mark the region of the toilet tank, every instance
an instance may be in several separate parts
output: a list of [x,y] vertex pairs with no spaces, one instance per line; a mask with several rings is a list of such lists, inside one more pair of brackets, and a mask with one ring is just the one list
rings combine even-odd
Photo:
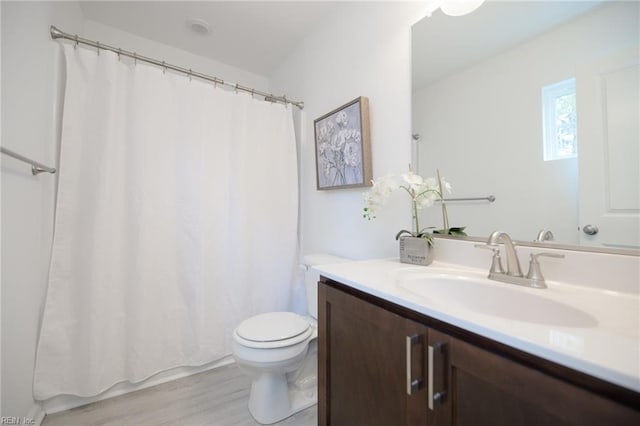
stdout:
[[318,297],[317,285],[320,277],[318,273],[311,268],[314,266],[328,264],[342,263],[350,261],[350,259],[340,257],[327,254],[312,254],[303,256],[303,263],[306,269],[305,276],[305,285],[308,314],[312,317],[317,319]]

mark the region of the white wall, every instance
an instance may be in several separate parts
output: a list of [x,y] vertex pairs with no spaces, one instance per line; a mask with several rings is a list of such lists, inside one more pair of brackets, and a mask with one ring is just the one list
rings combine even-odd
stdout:
[[[50,39],[49,28],[52,24],[67,32],[167,61],[261,90],[269,91],[269,80],[265,77],[201,57],[94,22],[85,20],[78,2],[2,2],[2,145],[45,164],[56,167],[59,142],[58,129],[64,79],[63,60],[58,43]],[[2,155],[1,160],[2,210],[2,284],[1,416],[41,416],[40,405],[35,403],[32,396],[33,369],[40,318],[45,297],[54,210],[55,176],[47,174],[32,176],[29,166]],[[58,408],[78,405],[79,401],[62,398],[55,401]],[[174,377],[188,373],[171,371],[166,377]],[[166,379],[155,377],[156,382]]]
[[[37,414],[31,392],[36,343],[42,305],[44,299],[52,229],[55,176],[47,174],[32,176],[29,166],[2,155],[1,161],[2,197],[2,416],[29,416]],[[56,92],[58,88],[60,52],[49,38],[49,25],[54,23],[76,31],[81,30],[82,18],[78,3],[53,3],[9,2],[2,1],[2,145],[45,164],[55,165],[55,130]]]
[[[496,203],[449,203],[450,226],[467,225],[469,235],[488,236],[493,230],[503,229],[519,239],[532,241],[541,228],[550,228],[559,242],[578,243],[578,170],[577,159],[543,162],[541,87],[575,76],[578,68],[609,51],[637,41],[637,5],[628,2],[599,8],[528,42],[433,84],[414,93],[413,109],[414,125],[413,131],[420,134],[420,156],[421,174],[431,175],[437,167],[452,183],[455,197],[496,195]],[[439,223],[438,210],[425,211],[425,223]],[[580,134],[577,145],[580,151]]]
[[[416,11],[421,8],[415,3],[358,3],[345,5],[344,14],[333,17],[313,35],[304,41],[274,76],[272,84],[292,98],[305,100],[307,104],[302,157],[304,168],[302,175],[305,251],[327,251],[354,257],[394,255],[397,247],[393,237],[397,229],[408,226],[409,212],[404,199],[402,207],[392,206],[375,222],[369,223],[361,218],[363,190],[315,191],[313,136],[313,119],[360,95],[369,96],[371,106],[374,174],[405,171],[410,158],[409,144],[410,124],[410,25],[418,19]],[[267,78],[211,61],[84,19],[77,3],[55,2],[2,2],[2,145],[47,164],[57,166],[56,119],[56,80],[60,78],[58,45],[49,38],[49,25],[54,24],[63,30],[178,64],[187,64],[195,70],[211,73],[225,79],[271,91]],[[2,416],[25,416],[33,413],[32,384],[33,366],[40,315],[45,294],[52,226],[55,176],[47,175],[31,176],[28,166],[2,156],[2,389]]]
[[[2,297],[1,284],[0,286],[0,415],[1,417],[3,412],[2,409],[2,307]],[[0,44],[1,46],[2,38],[1,32],[2,26],[2,8],[0,4]],[[2,252],[1,242],[2,240],[2,228],[0,225],[0,258],[1,260]],[[0,130],[2,127],[2,122],[1,113],[2,109],[0,105]],[[2,263],[0,259],[0,276],[1,278],[2,270]],[[2,64],[1,53],[0,56],[0,70],[1,70]],[[0,100],[2,93],[2,86],[0,83]],[[1,223],[2,214],[0,208],[0,223]],[[0,174],[0,186],[1,188],[2,179]],[[0,135],[0,143],[3,141]],[[0,283],[3,282],[0,277]],[[1,78],[1,72],[0,73],[0,80]],[[1,200],[0,202],[0,206],[1,208]]]
[[411,26],[425,11],[422,3],[389,2],[357,2],[346,4],[311,35],[304,39],[272,76],[271,83],[274,91],[305,102],[303,138],[299,155],[301,160],[301,212],[302,253],[325,252],[355,258],[397,256],[397,243],[394,239],[397,230],[412,226],[408,198],[397,198],[380,213],[375,221],[369,222],[362,218],[364,188],[323,191],[316,191],[315,158],[313,120],[359,96],[369,97],[374,178],[390,172],[399,173],[406,171],[411,160],[410,144],[411,124]]
[[[246,71],[223,63],[199,56],[165,44],[141,37],[114,27],[109,26],[90,20],[86,20],[80,34],[85,38],[98,41],[114,47],[119,47],[125,50],[136,52],[142,55],[165,61],[171,64],[189,68],[195,71],[215,76],[224,80],[264,91],[269,93],[269,82],[267,77]],[[70,32],[64,28],[60,27],[63,31]]]

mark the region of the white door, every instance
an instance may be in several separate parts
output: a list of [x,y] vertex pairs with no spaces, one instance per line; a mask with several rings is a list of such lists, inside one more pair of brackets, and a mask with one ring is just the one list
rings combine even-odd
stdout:
[[579,239],[582,244],[640,248],[640,110],[639,106],[640,88],[639,45],[629,49],[617,52],[583,67],[577,72],[576,79],[578,135],[579,185]]

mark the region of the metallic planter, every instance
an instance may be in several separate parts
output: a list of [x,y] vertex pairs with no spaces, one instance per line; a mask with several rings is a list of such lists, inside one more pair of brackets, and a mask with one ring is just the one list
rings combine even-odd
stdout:
[[400,263],[405,263],[426,266],[432,263],[433,259],[433,248],[430,247],[426,239],[422,238],[404,236],[399,239],[400,259]]

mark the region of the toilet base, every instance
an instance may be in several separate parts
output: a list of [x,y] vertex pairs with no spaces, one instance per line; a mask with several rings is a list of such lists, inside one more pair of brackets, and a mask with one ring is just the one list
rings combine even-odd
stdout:
[[[317,378],[315,374],[316,368],[304,368],[291,374],[282,374],[264,373],[252,381],[248,407],[251,414],[258,423],[265,424],[272,424],[282,420],[317,403]],[[316,357],[313,353],[304,366],[310,366],[316,361]]]

